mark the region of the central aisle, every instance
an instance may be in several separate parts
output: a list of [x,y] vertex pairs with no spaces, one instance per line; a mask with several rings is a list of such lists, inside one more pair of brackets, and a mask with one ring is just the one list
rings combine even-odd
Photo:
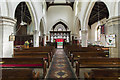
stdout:
[[72,79],[77,80],[77,79],[72,67],[71,66],[66,55],[65,54],[64,50],[62,49],[57,49],[53,58],[53,60],[47,75],[46,78],[47,80],[52,79]]

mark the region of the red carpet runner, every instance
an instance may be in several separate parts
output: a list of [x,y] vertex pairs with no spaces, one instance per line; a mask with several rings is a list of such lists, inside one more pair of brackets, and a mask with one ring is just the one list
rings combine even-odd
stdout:
[[46,80],[59,80],[57,79],[62,80],[77,80],[77,79],[72,67],[71,66],[66,55],[65,54],[64,50],[62,49],[57,49],[55,54],[53,58],[53,60],[47,75],[46,78]]

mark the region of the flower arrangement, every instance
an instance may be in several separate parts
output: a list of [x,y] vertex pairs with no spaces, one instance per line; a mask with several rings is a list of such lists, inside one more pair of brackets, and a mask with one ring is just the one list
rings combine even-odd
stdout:
[[24,44],[26,48],[29,48],[29,44],[31,44],[27,41],[29,40],[25,41],[25,43]]

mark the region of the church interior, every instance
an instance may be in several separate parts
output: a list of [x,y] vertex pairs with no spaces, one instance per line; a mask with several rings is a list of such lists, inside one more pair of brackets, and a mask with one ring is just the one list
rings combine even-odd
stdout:
[[120,4],[120,0],[0,0],[0,79],[3,80],[119,80],[120,78],[120,42],[119,44],[120,38],[120,23],[119,25],[120,19],[120,9],[119,11]]

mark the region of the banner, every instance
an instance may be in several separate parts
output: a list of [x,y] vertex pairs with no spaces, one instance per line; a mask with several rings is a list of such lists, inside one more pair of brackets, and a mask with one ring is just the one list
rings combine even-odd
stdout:
[[114,34],[112,35],[106,35],[106,46],[109,47],[116,47],[115,42],[115,35]]
[[105,34],[105,26],[103,25],[101,25],[101,34]]

